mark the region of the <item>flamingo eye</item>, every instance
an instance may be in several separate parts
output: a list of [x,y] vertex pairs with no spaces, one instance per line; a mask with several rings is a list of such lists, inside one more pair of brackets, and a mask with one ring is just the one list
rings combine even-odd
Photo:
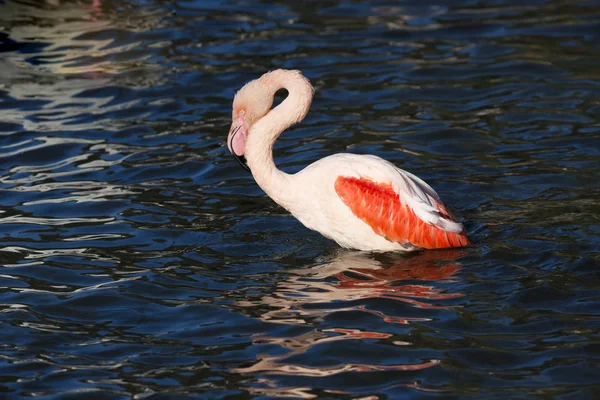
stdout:
[[245,109],[244,111],[243,109],[239,111],[240,115],[245,115]]

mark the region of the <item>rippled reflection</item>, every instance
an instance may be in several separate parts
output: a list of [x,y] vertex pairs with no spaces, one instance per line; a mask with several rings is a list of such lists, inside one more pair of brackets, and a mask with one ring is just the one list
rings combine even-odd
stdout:
[[[260,304],[268,305],[271,310],[260,317],[269,322],[303,324],[310,320],[320,320],[334,312],[354,310],[378,315],[387,322],[408,323],[411,318],[393,317],[365,308],[362,304],[343,309],[339,309],[341,302],[359,302],[364,299],[387,299],[403,302],[419,308],[446,308],[436,301],[462,296],[460,293],[446,293],[434,288],[435,280],[448,279],[460,268],[459,264],[449,262],[465,255],[465,251],[455,250],[429,252],[412,257],[380,261],[369,253],[355,252],[343,253],[334,260],[324,264],[298,270],[290,270],[292,277],[278,284],[274,293],[261,299]],[[257,306],[257,302],[239,302],[238,305],[245,307]]]
[[[240,301],[235,306],[247,308],[269,309],[260,313],[259,319],[269,323],[309,325],[319,327],[298,336],[287,337],[254,336],[252,342],[263,345],[275,345],[288,350],[285,354],[271,356],[262,355],[256,363],[248,367],[234,369],[238,373],[262,373],[282,375],[323,377],[347,372],[410,371],[436,366],[441,361],[433,359],[418,363],[387,365],[348,362],[329,366],[308,366],[297,364],[290,361],[311,352],[312,348],[328,346],[335,342],[371,340],[382,341],[391,346],[411,346],[410,342],[396,340],[388,324],[407,324],[432,320],[429,314],[417,310],[451,310],[458,305],[444,305],[444,300],[460,298],[461,293],[436,287],[436,282],[452,283],[456,281],[455,275],[460,268],[458,259],[466,255],[465,250],[444,250],[403,257],[359,252],[342,252],[331,261],[308,268],[286,271],[290,276],[277,284],[273,293],[255,301]],[[366,314],[382,319],[379,331],[368,331],[356,328],[355,322],[358,314]],[[410,306],[410,316],[396,315],[407,307],[400,306],[400,302]],[[348,353],[345,359],[352,360],[352,353]]]

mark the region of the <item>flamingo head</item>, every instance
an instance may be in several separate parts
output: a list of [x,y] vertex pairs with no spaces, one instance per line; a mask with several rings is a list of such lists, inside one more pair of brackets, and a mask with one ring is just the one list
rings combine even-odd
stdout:
[[252,127],[254,124],[268,113],[273,103],[273,95],[268,84],[261,79],[257,79],[248,83],[238,91],[234,98],[232,116],[232,122],[227,141],[228,149],[242,166],[247,169],[244,157],[246,150],[246,143]]

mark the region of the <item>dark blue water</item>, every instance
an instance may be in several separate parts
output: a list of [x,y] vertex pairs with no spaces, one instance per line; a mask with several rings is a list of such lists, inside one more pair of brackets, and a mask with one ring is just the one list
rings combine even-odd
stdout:
[[[61,1],[0,1],[0,398],[76,399],[290,398],[385,399],[411,398],[586,399],[600,396],[600,1],[382,1],[264,2],[242,1]],[[405,254],[377,254],[349,251],[307,229],[270,200],[228,154],[225,146],[233,94],[246,82],[273,68],[301,69],[317,88],[308,119],[280,138],[276,150],[279,166],[293,172],[324,156],[341,151],[378,154],[428,181],[465,223],[474,244],[470,248]]]

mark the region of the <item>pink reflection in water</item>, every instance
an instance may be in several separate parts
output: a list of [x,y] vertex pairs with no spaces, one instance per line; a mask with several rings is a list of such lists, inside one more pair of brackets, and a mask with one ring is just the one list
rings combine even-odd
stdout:
[[[253,336],[254,344],[275,344],[290,351],[282,355],[259,355],[253,365],[232,370],[238,373],[261,373],[275,376],[282,375],[316,377],[325,377],[348,372],[403,371],[413,371],[433,367],[439,364],[441,360],[433,359],[409,364],[381,365],[348,361],[340,364],[325,366],[300,365],[290,361],[292,357],[305,353],[315,346],[344,340],[384,340],[391,346],[410,346],[411,343],[393,339],[391,333],[366,330],[343,326],[319,328],[325,317],[333,313],[360,312],[376,316],[389,323],[406,324],[431,320],[425,316],[421,317],[394,316],[373,308],[373,304],[365,302],[370,299],[383,299],[397,301],[423,310],[451,310],[454,306],[440,304],[444,300],[460,297],[461,293],[451,293],[436,287],[435,281],[452,279],[461,266],[455,261],[467,253],[463,250],[446,250],[419,254],[408,257],[390,256],[395,258],[385,260],[385,256],[359,252],[344,252],[330,262],[309,268],[287,271],[292,275],[279,283],[274,291],[257,301],[242,301],[237,303],[238,307],[247,308],[268,306],[271,310],[261,314],[259,318],[265,322],[298,325],[315,325],[315,330],[293,337]],[[304,398],[314,398],[309,388],[289,388],[289,392],[275,385],[270,388],[252,388],[257,393],[274,395],[276,390],[278,397],[294,396]]]
[[[398,323],[407,323],[411,321],[427,321],[427,318],[402,317],[390,316],[376,310],[372,310],[361,304],[343,305],[349,302],[355,303],[370,299],[388,299],[406,303],[418,308],[437,309],[450,309],[454,307],[440,304],[440,300],[450,299],[460,297],[461,293],[447,293],[435,287],[435,281],[450,279],[461,267],[453,261],[466,254],[464,250],[453,249],[449,250],[428,252],[409,257],[397,258],[384,264],[371,254],[362,252],[345,252],[330,262],[310,268],[287,271],[294,275],[278,284],[275,291],[257,301],[239,301],[236,306],[251,307],[268,305],[271,309],[260,316],[262,320],[276,323],[293,324],[303,324],[322,319],[333,312],[358,311],[376,315],[389,322]],[[423,281],[427,283],[407,283],[408,281]]]

